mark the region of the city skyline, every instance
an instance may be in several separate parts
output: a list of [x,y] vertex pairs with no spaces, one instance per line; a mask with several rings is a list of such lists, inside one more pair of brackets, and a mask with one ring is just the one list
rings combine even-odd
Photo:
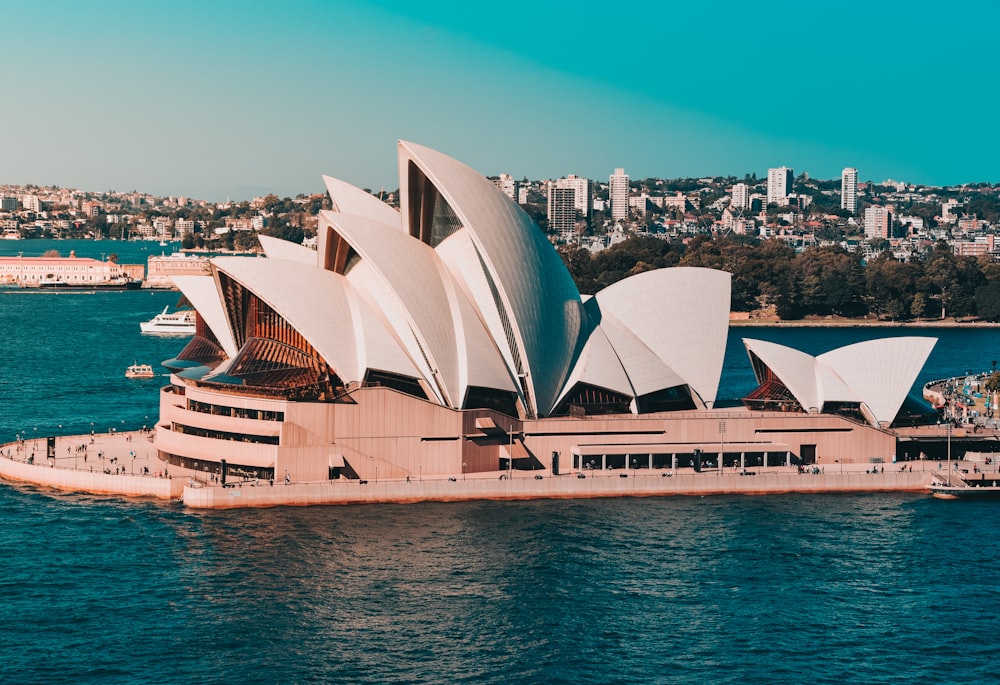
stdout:
[[[939,16],[929,4],[884,3],[861,16],[809,15],[813,10],[790,4],[775,11],[726,2],[709,17],[694,7],[639,6],[617,15],[598,3],[574,3],[574,11],[522,3],[481,10],[449,0],[416,6],[389,0],[365,4],[300,0],[276,6],[181,2],[162,7],[109,1],[10,6],[4,16],[11,27],[0,50],[14,70],[15,87],[7,90],[7,138],[0,164],[0,183],[50,185],[218,200],[322,192],[322,174],[357,179],[366,187],[392,189],[396,172],[392,147],[385,140],[412,139],[461,156],[483,174],[555,179],[570,173],[601,180],[622,166],[632,178],[765,175],[768,168],[786,166],[819,178],[837,178],[844,167],[859,168],[859,181],[891,178],[928,185],[999,181],[995,160],[1000,147],[990,119],[998,96],[989,90],[962,92],[967,84],[990,83],[995,62],[987,32],[1000,10],[986,1],[966,10],[979,19],[959,31],[942,31]],[[769,60],[776,46],[784,48],[779,70]]]

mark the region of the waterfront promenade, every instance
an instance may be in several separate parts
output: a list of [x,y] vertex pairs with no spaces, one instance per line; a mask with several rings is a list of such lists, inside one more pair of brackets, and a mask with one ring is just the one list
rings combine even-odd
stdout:
[[[541,470],[468,474],[434,479],[302,482],[230,481],[226,486],[206,480],[206,473],[178,468],[158,460],[149,432],[139,431],[56,437],[55,458],[46,459],[46,438],[36,438],[0,445],[0,478],[63,491],[182,501],[185,506],[197,508],[226,508],[377,503],[409,503],[427,501],[516,500],[551,498],[575,498],[691,495],[869,492],[926,492],[934,472],[942,473],[947,466],[931,459],[890,464],[844,464],[800,470],[793,466],[754,467],[745,474],[732,469],[695,472],[690,468],[673,471],[648,469],[575,472],[556,476]],[[969,470],[987,468],[994,474],[999,466],[954,461],[951,467]]]

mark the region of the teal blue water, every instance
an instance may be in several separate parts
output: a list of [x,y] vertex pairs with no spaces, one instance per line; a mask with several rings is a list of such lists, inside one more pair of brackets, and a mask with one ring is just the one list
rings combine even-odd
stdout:
[[[2,485],[0,500],[0,683],[803,683],[997,683],[992,653],[1000,600],[995,574],[1000,508],[988,503],[946,502],[919,495],[879,495],[665,498],[268,509],[259,511],[195,512],[173,504],[43,492],[29,487]],[[104,293],[92,295],[0,294],[0,441],[25,433],[83,432],[112,426],[136,428],[154,418],[160,380],[125,381],[123,368],[134,361],[156,363],[177,353],[184,341],[141,336],[137,323],[176,302],[177,293]],[[730,336],[721,396],[737,398],[754,386],[739,337],[760,337],[818,352],[884,332],[865,329],[736,329]],[[1000,332],[978,330],[930,332],[942,337],[919,381],[989,367],[1000,346]]]

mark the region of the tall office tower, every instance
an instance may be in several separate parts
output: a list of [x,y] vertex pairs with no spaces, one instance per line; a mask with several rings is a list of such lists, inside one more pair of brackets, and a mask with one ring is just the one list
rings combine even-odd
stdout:
[[613,220],[623,220],[628,217],[629,205],[628,201],[629,189],[629,176],[625,174],[623,168],[616,168],[614,173],[609,178],[609,196],[611,207],[611,216]]
[[841,203],[841,208],[847,210],[853,214],[857,212],[857,170],[854,168],[845,168],[842,172]]
[[517,201],[518,193],[518,182],[508,174],[502,173],[493,182],[500,190],[512,200]]
[[892,215],[888,208],[880,206],[870,206],[865,209],[864,216],[864,229],[866,239],[881,238],[887,239],[891,237],[892,219]]
[[768,170],[767,199],[767,204],[777,204],[782,205],[787,204],[787,196],[792,191],[793,170],[786,167],[772,168]]
[[735,183],[732,189],[731,198],[731,205],[734,209],[741,210],[747,210],[749,207],[749,197],[748,186],[744,183]]
[[576,223],[577,211],[575,207],[575,189],[566,187],[559,187],[558,182],[549,182],[548,193],[548,209],[547,213],[550,230],[558,234],[562,240],[567,240],[572,237]]

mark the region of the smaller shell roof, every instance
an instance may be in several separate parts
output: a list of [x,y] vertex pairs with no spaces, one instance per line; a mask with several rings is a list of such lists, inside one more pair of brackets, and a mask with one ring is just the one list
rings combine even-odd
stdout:
[[179,276],[172,276],[173,282],[192,305],[219,342],[228,357],[234,357],[238,350],[223,305],[214,277],[206,275],[202,276]]
[[881,423],[892,423],[938,339],[930,337],[904,336],[865,341],[839,348],[818,356],[817,361],[833,368],[839,377],[860,396],[874,417]]
[[285,240],[261,234],[256,235],[267,257],[271,259],[283,259],[308,264],[312,266],[317,265],[317,254],[316,250]]
[[936,338],[908,336],[865,341],[835,349],[815,357],[789,347],[766,341],[747,339],[743,341],[748,353],[760,359],[783,383],[805,409],[822,409],[826,402],[858,402],[864,404],[876,424],[887,425],[893,421],[936,342]]
[[364,217],[393,227],[399,230],[403,229],[399,211],[362,189],[338,179],[324,175],[323,179],[333,204],[333,210],[336,212]]

